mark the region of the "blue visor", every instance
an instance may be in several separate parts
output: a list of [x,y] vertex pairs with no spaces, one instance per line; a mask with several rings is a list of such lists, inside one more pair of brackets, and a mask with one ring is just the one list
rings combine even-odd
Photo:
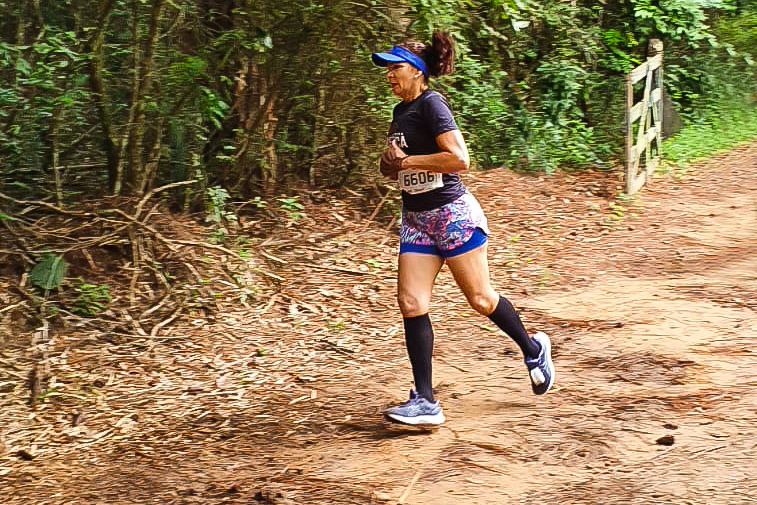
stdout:
[[395,62],[407,62],[422,71],[425,76],[428,77],[428,72],[425,62],[417,55],[408,49],[402,46],[395,45],[389,52],[383,53],[372,53],[372,60],[375,65],[385,67],[390,63]]

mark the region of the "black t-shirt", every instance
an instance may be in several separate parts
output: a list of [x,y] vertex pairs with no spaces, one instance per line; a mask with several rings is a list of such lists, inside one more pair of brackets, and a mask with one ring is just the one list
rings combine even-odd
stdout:
[[[403,101],[396,105],[393,111],[393,118],[388,135],[391,140],[395,140],[407,155],[422,155],[442,152],[435,139],[438,135],[458,128],[449,104],[442,94],[427,88],[420,96],[409,102]],[[402,191],[403,205],[405,209],[416,212],[435,209],[453,201],[463,194],[466,189],[457,173],[442,173],[443,186],[424,193],[412,194]]]

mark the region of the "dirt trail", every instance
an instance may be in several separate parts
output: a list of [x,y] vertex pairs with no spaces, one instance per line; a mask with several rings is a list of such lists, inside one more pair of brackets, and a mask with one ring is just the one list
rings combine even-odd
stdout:
[[[193,334],[194,350],[180,356],[188,375],[169,377],[152,367],[153,389],[129,392],[124,371],[122,395],[112,392],[104,401],[113,413],[101,420],[105,428],[120,418],[122,436],[106,446],[90,445],[30,462],[0,458],[7,486],[0,487],[2,503],[205,503],[338,504],[401,503],[421,505],[570,503],[575,504],[745,504],[757,502],[755,426],[757,422],[757,176],[757,143],[697,165],[682,178],[664,177],[623,208],[612,213],[597,211],[600,190],[570,179],[527,178],[500,171],[472,175],[466,180],[489,214],[493,233],[490,250],[494,282],[522,311],[528,327],[545,330],[552,336],[558,376],[555,389],[544,397],[532,396],[524,368],[512,345],[466,305],[446,270],[439,277],[432,312],[436,332],[435,387],[449,421],[435,432],[400,429],[383,422],[380,411],[403,397],[411,384],[398,318],[392,302],[394,239],[382,240],[382,228],[362,238],[363,249],[347,249],[352,261],[364,254],[385,266],[369,279],[333,270],[330,284],[294,274],[275,317],[259,315],[253,328],[246,312],[219,314],[213,324],[199,322],[176,331]],[[216,381],[231,374],[241,389],[189,392],[176,385]],[[526,202],[508,199],[508,187],[517,184],[535,189]],[[345,249],[320,251],[313,261],[345,256]],[[557,210],[564,198],[566,208],[579,208],[568,223]],[[308,248],[276,252],[290,262]],[[352,270],[347,260],[328,264]]]
[[[436,377],[449,422],[436,433],[425,436],[378,436],[367,420],[364,437],[310,447],[293,459],[316,457],[325,463],[304,465],[308,474],[326,479],[380,483],[381,496],[411,504],[596,503],[748,503],[757,501],[757,481],[751,469],[757,459],[754,424],[757,416],[757,371],[754,348],[757,333],[757,184],[747,179],[735,192],[719,190],[716,178],[728,176],[718,167],[702,171],[701,179],[715,183],[708,202],[682,195],[653,200],[654,210],[647,218],[661,223],[655,236],[638,238],[634,232],[606,243],[605,258],[597,258],[599,275],[584,287],[550,290],[535,296],[515,298],[526,308],[562,321],[562,325],[591,321],[599,328],[571,337],[557,329],[552,330],[559,376],[555,391],[543,399],[531,396],[523,369],[512,356],[502,357],[495,335],[475,328],[485,322],[470,315],[464,306],[439,301],[434,314],[454,314],[438,332]],[[442,277],[439,298],[456,299],[451,278]],[[638,259],[640,251],[671,269],[662,272]],[[385,396],[395,396],[407,381],[397,380],[385,384]],[[374,372],[377,381],[385,380],[391,372],[380,366]],[[674,250],[674,255],[657,256],[659,248]],[[538,324],[539,317],[529,317],[530,325]],[[494,222],[494,235],[503,233]],[[757,162],[752,149],[749,164]]]

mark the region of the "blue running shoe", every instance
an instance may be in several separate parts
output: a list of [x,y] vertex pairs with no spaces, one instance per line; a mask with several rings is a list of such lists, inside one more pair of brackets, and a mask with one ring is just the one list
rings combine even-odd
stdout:
[[555,370],[551,355],[551,343],[549,338],[544,332],[538,332],[531,337],[538,342],[540,346],[540,354],[535,358],[526,358],[525,362],[528,368],[534,394],[541,395],[546,393],[552,387],[555,377]]
[[417,394],[416,390],[410,390],[410,397],[408,401],[398,406],[389,408],[384,415],[391,421],[411,425],[440,425],[446,420],[441,408],[439,401],[431,402],[425,398]]

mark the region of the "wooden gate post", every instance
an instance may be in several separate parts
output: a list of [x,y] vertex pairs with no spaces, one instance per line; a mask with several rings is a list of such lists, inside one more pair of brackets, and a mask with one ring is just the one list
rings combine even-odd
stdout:
[[653,71],[654,79],[653,85],[655,90],[659,90],[659,99],[651,102],[650,106],[656,130],[656,140],[657,152],[654,163],[650,163],[650,155],[651,141],[647,146],[647,176],[651,177],[656,169],[662,156],[662,144],[663,102],[662,97],[663,91],[663,67],[662,63],[663,55],[663,44],[661,40],[657,39],[650,39],[648,49],[648,59],[659,56],[660,60],[660,64],[655,73]]
[[[626,78],[626,193],[630,195],[637,192],[654,172],[659,162],[662,151],[662,67],[663,45],[659,39],[652,39],[649,43],[647,61],[630,72]],[[635,103],[633,88],[634,83],[646,78],[643,98],[641,102]],[[639,129],[635,143],[633,136],[633,123],[639,119]],[[642,152],[645,156],[645,170],[639,171]],[[656,155],[652,157],[652,144],[654,140],[656,148]]]
[[625,156],[625,188],[626,194],[632,194],[637,190],[633,187],[635,182],[636,178],[632,157],[633,143],[633,121],[631,118],[631,112],[634,105],[633,80],[631,72],[626,75],[626,100],[625,119],[626,133],[625,137],[626,141]]

